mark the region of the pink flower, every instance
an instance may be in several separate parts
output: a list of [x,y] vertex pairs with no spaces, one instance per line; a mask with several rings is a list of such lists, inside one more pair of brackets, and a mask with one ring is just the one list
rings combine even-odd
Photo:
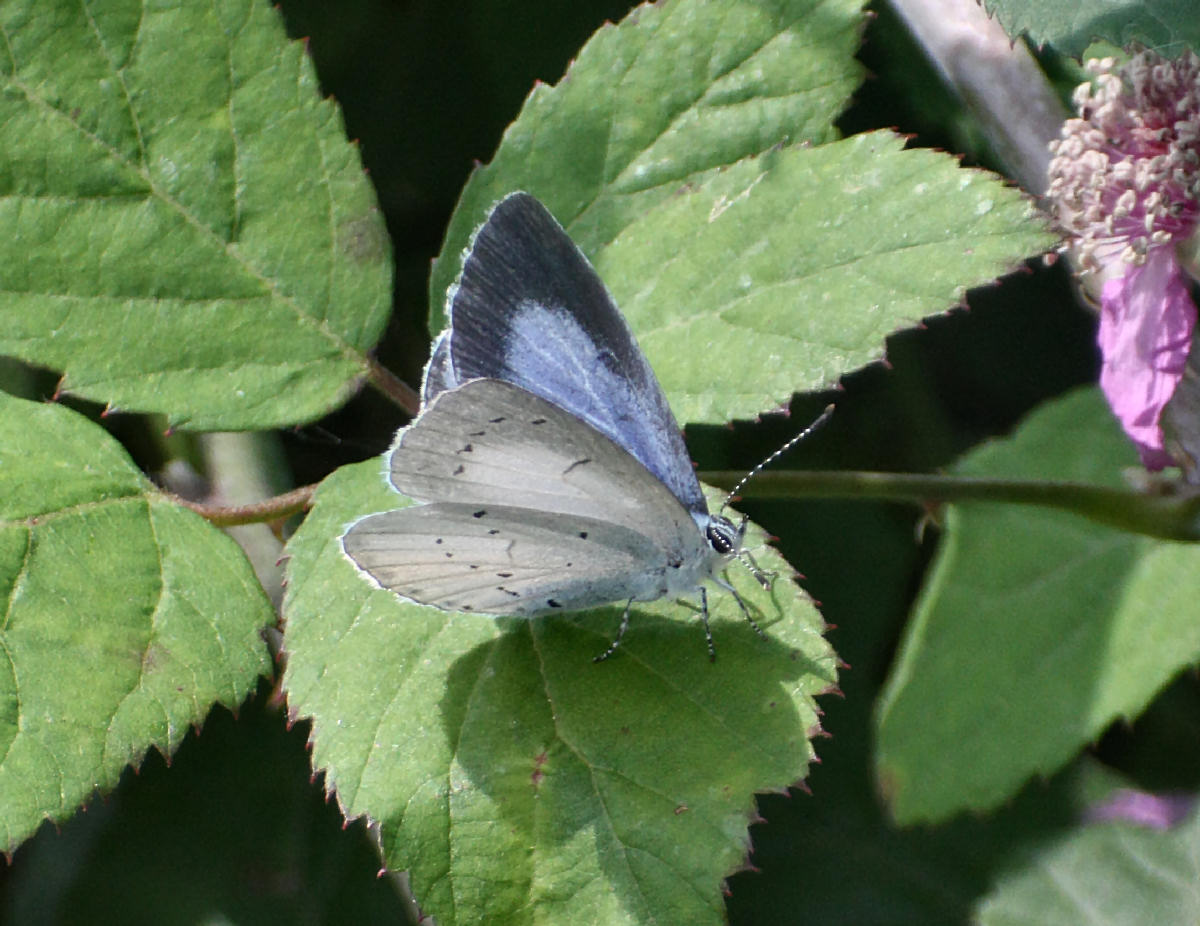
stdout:
[[1112,59],[1088,62],[1096,82],[1080,86],[1074,97],[1081,117],[1067,120],[1052,150],[1047,197],[1057,206],[1059,220],[1070,235],[1083,282],[1100,301],[1101,386],[1114,412],[1150,470],[1173,463],[1165,449],[1160,417],[1183,375],[1198,313],[1177,250],[1195,234],[1200,217],[1200,58],[1190,52],[1171,62],[1145,51],[1118,69]]

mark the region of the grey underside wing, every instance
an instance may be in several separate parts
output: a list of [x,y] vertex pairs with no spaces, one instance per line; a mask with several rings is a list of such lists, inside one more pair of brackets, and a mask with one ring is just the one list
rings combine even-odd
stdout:
[[694,519],[666,487],[624,449],[552,403],[508,383],[489,379],[469,382],[437,396],[412,426],[404,430],[391,454],[391,479],[399,491],[425,504],[362,518],[343,537],[344,551],[379,584],[413,600],[449,609],[520,615],[590,607],[632,597],[648,600],[696,583],[696,572],[710,552]]

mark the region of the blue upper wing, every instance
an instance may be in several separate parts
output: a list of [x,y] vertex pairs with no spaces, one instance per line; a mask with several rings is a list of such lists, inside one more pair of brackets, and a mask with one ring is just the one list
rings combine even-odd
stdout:
[[532,195],[515,192],[496,204],[467,251],[461,276],[449,294],[449,327],[437,339],[424,381],[424,400],[475,377],[502,379],[556,404],[622,446],[664,484],[694,514],[708,511],[679,429],[659,383],[599,276],[552,215]]

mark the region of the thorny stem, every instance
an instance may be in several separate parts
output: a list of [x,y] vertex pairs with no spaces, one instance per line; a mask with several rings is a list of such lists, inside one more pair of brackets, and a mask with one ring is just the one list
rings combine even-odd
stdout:
[[368,357],[368,382],[377,390],[389,398],[410,415],[414,417],[418,414],[420,403],[420,397],[418,393],[389,370],[383,366],[373,357]]
[[[1152,537],[1178,541],[1200,541],[1200,492],[1185,488],[1159,494],[1062,481],[1028,481],[920,474],[838,471],[792,471],[760,474],[742,493],[747,498],[803,498],[832,497],[905,501],[925,506],[947,503],[984,502],[1033,505],[1071,512],[1099,523]],[[743,473],[732,471],[715,471],[699,474],[706,483],[725,488],[735,485]]]
[[264,523],[286,518],[308,509],[317,484],[304,486],[256,503],[238,506],[218,506],[188,501],[177,496],[171,496],[177,503],[194,511],[216,526],[225,527],[256,523]]

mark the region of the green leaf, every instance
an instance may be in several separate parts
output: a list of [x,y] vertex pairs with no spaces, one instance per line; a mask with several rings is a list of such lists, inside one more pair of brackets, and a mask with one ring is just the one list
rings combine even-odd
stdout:
[[[1200,660],[1200,629],[1195,610],[1200,547],[1128,534],[1066,513],[1022,507],[980,503],[949,506],[936,560],[921,593],[879,711],[877,773],[896,819],[903,823],[944,819],[960,811],[992,809],[1032,776],[1053,773],[1117,718],[1135,716],[1179,670]],[[958,471],[969,476],[1064,480],[1118,486],[1120,468],[1137,460],[1097,391],[1089,389],[1070,394],[1032,414],[1013,438],[983,447],[964,460]]]
[[151,746],[170,751],[215,701],[236,705],[272,665],[260,632],[275,617],[245,557],[228,537],[160,495],[104,431],[64,407],[27,402],[0,394],[0,600],[6,602],[0,640],[0,847],[9,852],[46,818],[64,819],[96,789],[112,788],[124,764],[138,761]]
[[388,867],[409,870],[417,899],[441,923],[533,923],[535,915],[559,922],[722,922],[721,880],[745,858],[754,792],[788,785],[805,775],[817,720],[813,696],[835,683],[834,655],[822,637],[822,619],[789,578],[791,571],[755,530],[749,542],[763,567],[782,572],[769,593],[734,568],[729,577],[760,615],[769,640],[757,638],[728,595],[711,595],[717,662],[709,663],[693,606],[669,600],[637,607],[619,654],[601,665],[591,661],[614,638],[621,606],[552,618],[496,619],[417,606],[369,585],[341,552],[338,535],[355,516],[401,505],[401,498],[383,483],[379,459],[340,470],[323,483],[308,519],[289,544],[285,687],[293,714],[313,719],[313,758],[350,817],[365,814],[378,823]]
[[1173,57],[1188,48],[1200,49],[1200,23],[1193,0],[1049,0],[988,0],[986,6],[1014,36],[1026,31],[1036,44],[1050,43],[1064,53],[1079,56],[1094,40],[1104,40],[1125,48],[1136,43]]
[[[903,140],[885,131],[836,142],[832,121],[861,73],[851,56],[859,29],[859,9],[812,6],[805,0],[753,6],[749,38],[730,40],[727,17],[741,17],[749,5],[678,0],[638,10],[618,26],[597,32],[557,88],[538,88],[507,133],[492,164],[476,172],[463,195],[430,283],[434,324],[443,321],[442,302],[470,234],[494,201],[513,189],[524,188],[541,197],[597,266],[634,328],[681,421],[715,423],[752,416],[786,402],[794,392],[831,386],[844,374],[882,357],[885,335],[960,303],[966,288],[988,283],[1054,243],[1027,201],[989,174],[963,170],[953,158],[926,151],[903,151]],[[712,63],[699,67],[696,45],[713,44]],[[804,144],[772,149],[782,141]]]
[[[787,401],[795,391],[831,386],[843,374],[882,357],[885,335],[959,303],[966,288],[987,283],[1055,242],[1018,193],[980,171],[963,171],[952,158],[926,151],[904,152],[897,136],[881,132],[834,143],[833,120],[860,76],[852,56],[860,26],[859,10],[792,0],[769,5],[678,0],[639,11],[593,37],[558,87],[535,90],[489,166],[476,172],[462,196],[431,281],[433,323],[443,321],[442,303],[470,234],[496,199],[520,187],[540,197],[594,261],[630,320],[681,421],[718,423],[756,414]],[[743,19],[750,25],[731,40],[726,17]],[[715,48],[709,60],[696,57],[698,43]],[[782,141],[804,144],[766,151]]]
[[883,357],[886,335],[960,303],[967,287],[982,285],[1011,270],[1021,258],[1053,244],[1029,202],[988,173],[961,169],[953,158],[926,150],[903,150],[903,140],[887,131],[857,136],[815,148],[789,148],[742,161],[674,196],[628,227],[598,257],[596,265],[631,322],[681,421],[715,423],[752,416],[788,401],[793,392],[830,387],[845,373]]
[[1159,926],[1194,924],[1200,914],[1196,885],[1200,877],[1200,817],[1195,812],[1182,825],[1167,831],[1159,831],[1122,822],[1095,824],[1079,830],[1040,850],[1028,864],[1003,876],[992,895],[982,904],[973,921],[985,926],[1055,926],[1059,924],[1108,924],[1153,923]]
[[429,283],[433,329],[441,327],[444,295],[461,267],[461,252],[493,203],[515,189],[524,189],[542,199],[589,256],[611,241],[629,222],[710,172],[781,143],[821,143],[837,137],[833,122],[861,80],[864,70],[854,58],[863,25],[862,0],[678,0],[640,6],[619,24],[602,28],[588,41],[557,87],[538,85],[529,96],[518,119],[509,127],[491,164],[476,171],[463,192]]
[[61,389],[121,408],[165,413],[173,424],[202,429],[254,429],[312,419],[337,406],[356,386],[389,311],[389,253],[374,198],[333,103],[319,98],[317,82],[302,45],[287,42],[277,14],[260,0],[224,0],[218,4],[120,2],[91,7],[60,0],[11,0],[0,7],[0,140],[5,152],[0,194],[0,352],[64,372]]

